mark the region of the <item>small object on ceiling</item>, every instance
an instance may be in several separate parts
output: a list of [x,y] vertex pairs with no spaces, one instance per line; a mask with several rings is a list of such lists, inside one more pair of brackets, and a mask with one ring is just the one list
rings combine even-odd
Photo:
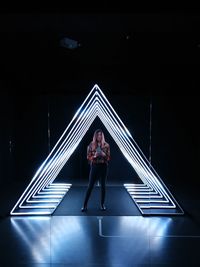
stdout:
[[59,43],[60,46],[68,49],[75,49],[81,46],[80,45],[78,42],[78,41],[65,37],[61,39]]

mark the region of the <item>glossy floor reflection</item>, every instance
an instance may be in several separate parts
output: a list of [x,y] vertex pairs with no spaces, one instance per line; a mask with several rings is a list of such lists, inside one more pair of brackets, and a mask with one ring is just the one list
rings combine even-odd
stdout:
[[0,267],[9,266],[39,267],[56,266],[60,267],[65,266],[90,266],[114,267],[171,266],[200,266],[200,260],[198,253],[200,246],[200,225],[187,216],[179,217],[153,217],[131,216],[102,216],[98,217],[92,216],[48,216],[46,217],[8,217],[0,221],[0,247],[1,251],[0,258]]

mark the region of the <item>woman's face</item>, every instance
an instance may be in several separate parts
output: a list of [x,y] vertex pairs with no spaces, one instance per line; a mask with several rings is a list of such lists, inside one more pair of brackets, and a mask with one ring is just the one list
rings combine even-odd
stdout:
[[101,142],[102,138],[102,134],[103,133],[99,132],[97,134],[97,141],[100,142]]

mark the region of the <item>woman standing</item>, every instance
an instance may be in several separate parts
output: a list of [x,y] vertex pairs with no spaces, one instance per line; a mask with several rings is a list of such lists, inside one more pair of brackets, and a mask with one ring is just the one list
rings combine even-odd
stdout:
[[85,196],[84,204],[81,210],[83,211],[87,211],[87,207],[88,201],[95,183],[96,182],[98,178],[100,178],[101,188],[101,210],[106,210],[106,208],[104,204],[105,202],[105,192],[106,180],[107,176],[108,162],[110,159],[110,147],[108,143],[105,140],[103,131],[101,129],[97,129],[94,133],[93,137],[93,141],[91,142],[87,148],[87,158],[90,164],[89,182],[87,190]]

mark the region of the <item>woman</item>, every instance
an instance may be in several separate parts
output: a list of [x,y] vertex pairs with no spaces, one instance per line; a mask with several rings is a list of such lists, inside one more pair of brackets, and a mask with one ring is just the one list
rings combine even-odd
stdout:
[[101,129],[97,129],[94,133],[93,137],[93,141],[91,142],[87,148],[87,158],[90,164],[89,182],[85,197],[84,204],[81,210],[86,212],[88,201],[95,183],[96,182],[98,178],[100,178],[101,188],[101,210],[106,210],[106,208],[104,204],[105,200],[105,188],[106,180],[107,176],[108,162],[110,159],[110,147],[108,143],[105,140],[103,131]]

